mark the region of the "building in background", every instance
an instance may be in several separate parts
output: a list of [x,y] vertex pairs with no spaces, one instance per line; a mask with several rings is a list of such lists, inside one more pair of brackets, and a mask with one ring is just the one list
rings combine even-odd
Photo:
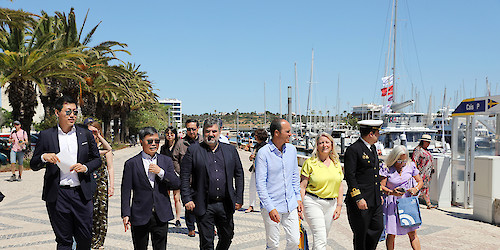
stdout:
[[182,128],[182,101],[177,99],[170,99],[168,98],[163,100],[159,100],[159,103],[170,107],[169,111],[170,113],[169,119],[173,119],[169,121],[169,124],[178,128],[178,129]]
[[358,106],[353,106],[352,111],[352,115],[359,120],[363,120],[370,119],[379,120],[381,119],[381,115],[382,105],[370,104],[362,104]]

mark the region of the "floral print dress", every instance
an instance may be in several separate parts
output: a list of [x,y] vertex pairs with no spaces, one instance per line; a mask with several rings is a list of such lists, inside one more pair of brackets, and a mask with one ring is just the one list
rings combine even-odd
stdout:
[[92,240],[92,248],[97,249],[103,246],[105,238],[107,232],[108,222],[108,175],[106,157],[101,155],[102,162],[101,166],[94,172],[94,176],[97,186],[96,191],[93,197],[93,217]]

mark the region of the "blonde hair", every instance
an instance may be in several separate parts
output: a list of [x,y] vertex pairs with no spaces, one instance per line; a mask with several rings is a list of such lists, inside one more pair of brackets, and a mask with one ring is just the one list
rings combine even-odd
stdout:
[[333,138],[330,134],[323,132],[316,137],[316,144],[313,151],[312,156],[318,159],[319,159],[319,155],[317,149],[319,140],[322,136],[327,138],[331,143],[332,144],[332,148],[329,154],[329,158],[335,163],[339,163],[340,162],[338,154],[335,149],[335,143]]
[[404,146],[403,145],[399,145],[397,146],[391,150],[387,158],[387,166],[389,167],[394,165],[396,161],[400,158],[401,155],[407,155],[406,162],[408,162],[410,158],[408,149]]

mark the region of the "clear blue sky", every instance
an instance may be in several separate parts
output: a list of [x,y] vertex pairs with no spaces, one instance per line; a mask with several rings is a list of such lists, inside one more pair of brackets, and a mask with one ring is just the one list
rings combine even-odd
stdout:
[[[337,81],[340,75],[340,111],[362,103],[381,103],[380,91],[387,45],[391,0],[339,1],[324,0],[320,1],[182,1],[43,0],[2,0],[3,7],[39,13],[43,10],[49,13],[56,11],[67,12],[74,6],[80,25],[87,10],[91,9],[86,27],[87,31],[102,20],[91,45],[108,40],[127,43],[132,56],[122,55],[121,59],[141,65],[141,69],[147,72],[160,98],[176,98],[182,100],[184,113],[193,114],[217,111],[231,112],[238,109],[243,112],[264,111],[263,86],[265,81],[267,110],[279,113],[279,76],[281,72],[283,113],[286,111],[286,85],[294,85],[294,62],[297,63],[300,103],[304,115],[306,106],[311,64],[311,49],[314,49],[314,69],[313,108],[336,111]],[[426,113],[431,93],[435,110],[441,104],[445,86],[451,107],[456,107],[457,101],[466,98],[486,95],[486,76],[491,84],[492,95],[500,94],[500,34],[497,29],[500,25],[500,2],[496,0],[469,1],[399,0],[398,59],[398,100],[411,99],[412,85],[419,91],[418,110]]]

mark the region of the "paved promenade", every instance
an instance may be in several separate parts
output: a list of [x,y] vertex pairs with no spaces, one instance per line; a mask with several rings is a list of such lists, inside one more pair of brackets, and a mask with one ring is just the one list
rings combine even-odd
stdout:
[[[44,203],[41,199],[41,194],[44,170],[36,172],[27,170],[23,174],[23,182],[6,182],[11,173],[0,173],[0,190],[7,196],[0,204],[0,249],[55,249],[55,237],[52,231]],[[500,249],[500,227],[472,220],[472,210],[455,208],[440,210],[429,210],[422,208],[423,225],[418,231],[423,249]],[[133,147],[120,150],[115,152],[115,196],[110,198],[109,207],[109,228],[105,243],[105,249],[133,249],[130,232],[124,232],[120,216],[120,185],[122,176],[123,164],[126,160],[141,151],[139,147]],[[235,214],[235,235],[231,249],[265,249],[265,232],[260,213],[255,212],[247,214],[238,210]],[[352,234],[348,223],[344,205],[340,219],[335,221],[328,239],[330,249],[352,249]],[[199,237],[189,238],[183,220],[182,227],[178,229],[171,225],[169,229],[168,242],[168,249],[198,249]],[[248,206],[248,188],[249,174],[247,170],[250,165],[248,152],[240,151],[241,157],[246,175],[244,209]],[[398,236],[396,240],[396,249],[410,249],[407,236]],[[377,249],[386,249],[383,241]],[[308,235],[311,244],[313,235]],[[284,248],[284,240],[280,245]]]

